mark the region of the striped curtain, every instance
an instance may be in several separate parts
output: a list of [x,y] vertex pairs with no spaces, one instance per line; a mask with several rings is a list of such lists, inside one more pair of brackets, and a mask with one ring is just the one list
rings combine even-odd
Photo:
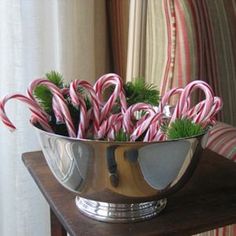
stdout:
[[128,36],[129,14],[129,0],[107,0],[106,3],[107,14],[108,24],[108,30],[110,34],[110,40],[111,62],[111,68],[112,68],[110,72],[113,72],[118,74],[123,78],[127,77],[126,76],[126,71],[128,43]]
[[145,77],[147,81],[155,83],[163,94],[168,90],[177,86],[183,86],[192,80],[199,79],[206,81],[211,85],[217,95],[222,97],[224,102],[223,110],[219,119],[236,127],[236,106],[233,104],[236,99],[236,43],[234,39],[236,39],[236,0],[230,0],[161,0],[163,1],[148,0],[147,11],[146,51],[146,67]]
[[[143,75],[146,81],[155,84],[162,94],[174,87],[181,87],[193,80],[199,79],[208,82],[218,96],[222,97],[224,104],[223,110],[219,116],[220,120],[232,125],[236,127],[236,107],[233,102],[236,101],[236,40],[236,0],[158,0],[136,1],[133,5],[131,0],[128,47],[127,80],[131,80],[134,75],[138,76]],[[230,130],[230,134],[233,138],[235,143],[235,129],[219,123],[215,130],[208,148],[215,149],[216,142],[218,147],[220,136],[225,129]],[[231,225],[200,234],[197,236],[236,236],[236,225]],[[232,158],[232,154],[229,149],[228,155]],[[139,2],[146,2],[144,6]],[[142,7],[142,9],[137,9],[137,6]],[[144,55],[145,59],[139,58]],[[143,12],[144,8],[147,13]]]
[[127,62],[126,81],[130,81],[133,80],[138,77],[144,77],[145,69],[145,58],[146,42],[145,44],[146,36],[146,30],[147,8],[147,1],[144,1],[130,0],[129,17],[129,28],[128,41]]

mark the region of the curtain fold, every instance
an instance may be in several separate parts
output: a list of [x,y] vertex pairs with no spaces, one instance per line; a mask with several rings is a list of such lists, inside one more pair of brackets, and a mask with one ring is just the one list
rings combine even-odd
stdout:
[[[208,82],[218,96],[222,97],[224,104],[223,109],[219,117],[220,120],[232,125],[236,127],[236,109],[234,102],[236,99],[236,47],[235,42],[236,30],[235,26],[236,20],[236,4],[234,0],[203,0],[199,1],[193,0],[148,0],[146,10],[146,37],[142,42],[145,46],[145,80],[156,85],[162,95],[167,91],[174,87],[182,87],[193,80],[199,79]],[[197,235],[225,235],[230,236],[235,234],[236,225],[232,225]],[[128,53],[134,55],[132,61],[135,65],[131,64],[127,70],[128,71],[135,67],[140,67],[139,58],[140,54],[134,51]],[[133,26],[137,22],[142,22],[141,8],[130,19],[129,25]],[[133,37],[138,36],[132,27],[129,30],[129,37]],[[133,47],[133,50],[138,49]]]
[[130,81],[138,77],[144,77],[145,69],[145,51],[146,47],[145,46],[146,42],[145,38],[146,34],[146,29],[147,7],[147,1],[142,1],[130,0],[129,12],[128,37],[127,63],[126,77],[126,81]]
[[[0,97],[10,93],[25,93],[28,84],[34,79],[51,70],[56,70],[62,73],[66,81],[77,79],[84,79],[92,82],[99,76],[109,71],[109,49],[107,45],[107,38],[105,0],[92,0],[88,1],[78,0],[55,0],[51,1],[45,0],[36,1],[20,0],[1,0],[0,5],[0,88]],[[16,101],[7,103],[6,112],[17,128],[17,132],[11,133],[0,123],[0,156],[1,160],[0,171],[0,236],[45,236],[50,235],[48,206],[33,180],[21,161],[21,153],[40,149],[34,131],[29,123],[29,112],[22,103]]]
[[165,71],[164,72],[166,62],[167,54],[167,46],[168,40],[167,35],[167,31],[166,27],[160,27],[166,24],[166,21],[164,8],[163,1],[147,1],[147,14],[146,37],[146,52],[145,59],[146,63],[145,70],[145,78],[147,82],[155,84],[160,91],[161,82],[164,75]]
[[106,18],[105,0],[92,0],[88,1],[78,0],[73,0],[69,3],[65,0],[57,0],[58,10],[58,15],[57,19],[59,37],[57,40],[58,48],[56,53],[58,54],[60,71],[62,71],[67,80],[80,79],[87,80],[92,82],[101,75],[110,71],[110,53],[108,45],[107,23]]
[[236,51],[235,42],[236,28],[234,27],[236,20],[235,0],[217,0],[213,1],[205,0],[201,1],[187,0],[164,0],[160,1],[148,0],[147,15],[146,48],[146,66],[145,77],[148,82],[156,83],[162,95],[168,90],[174,87],[184,86],[189,82],[196,79],[204,80],[210,84],[216,94],[222,97],[224,104],[223,109],[219,117],[220,120],[230,124],[236,126],[236,108],[233,102],[236,98]]
[[111,68],[110,72],[118,73],[125,81],[126,76],[127,62],[128,38],[129,13],[129,8],[130,0],[107,0],[106,3],[107,14],[107,18],[109,34],[109,43],[111,51]]

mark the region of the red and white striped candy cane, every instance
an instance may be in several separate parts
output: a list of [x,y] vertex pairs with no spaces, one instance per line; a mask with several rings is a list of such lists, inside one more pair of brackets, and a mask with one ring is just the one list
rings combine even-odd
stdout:
[[[138,111],[146,111],[150,113],[150,111],[153,111],[154,114],[154,110],[153,108],[150,104],[142,103],[138,103],[131,105],[125,112],[123,118],[123,123],[124,129],[126,133],[130,134],[132,133],[135,126],[132,121],[135,119],[135,113]],[[145,118],[146,120],[146,115]],[[142,121],[143,123],[143,120]]]
[[28,105],[30,107],[29,108],[33,114],[31,120],[32,124],[39,123],[44,130],[50,132],[54,132],[48,123],[48,116],[35,101],[33,101],[29,98],[23,95],[19,94],[15,94],[11,95],[8,95],[4,97],[0,103],[0,117],[3,123],[11,130],[15,130],[16,128],[13,124],[9,119],[6,114],[5,110],[5,106],[8,101],[12,99],[15,99],[20,101]]
[[221,98],[216,96],[214,98],[214,103],[212,111],[213,111],[211,115],[209,116],[213,117],[221,110],[223,106],[223,102]]
[[116,124],[117,120],[117,119],[121,119],[119,118],[121,114],[120,113],[118,114],[112,114],[105,120],[103,120],[96,135],[96,138],[101,139],[101,138],[105,139],[105,136],[106,138],[108,132],[110,131],[108,130],[111,130],[113,125]]
[[145,137],[144,137],[143,141],[148,142],[153,141],[154,138],[159,130],[160,130],[161,126],[161,122],[163,117],[163,113],[159,112],[160,113],[156,113],[153,118],[152,121],[151,121],[146,133]]
[[[56,120],[57,123],[64,123],[64,117],[61,110],[59,105],[56,100],[54,96],[52,98],[52,107]],[[69,92],[69,89],[68,88],[65,88],[61,89],[61,91],[64,96],[68,96]]]
[[111,141],[114,140],[115,140],[115,136],[117,132],[118,132],[122,129],[123,123],[123,116],[120,112],[119,114],[114,114],[116,117],[114,121],[114,123],[112,120],[111,125],[108,131],[107,135],[107,139]]
[[59,124],[63,124],[64,122],[64,117],[62,112],[60,108],[60,106],[57,101],[54,95],[52,98],[52,109],[54,113],[56,119],[56,123]]
[[[111,73],[109,74],[104,75],[97,80],[94,86],[94,89],[98,98],[100,105],[102,105],[101,115],[100,120],[101,121],[108,116],[109,113],[111,112],[112,108],[116,102],[116,99],[119,98],[121,105],[121,110],[124,114],[125,110],[126,112],[127,106],[126,100],[123,89],[123,84],[122,80],[118,75]],[[115,86],[115,87],[113,92],[105,104],[104,103],[103,98],[103,94],[104,90],[110,86]]]
[[185,116],[188,112],[190,109],[190,102],[189,102],[191,93],[197,89],[201,89],[205,94],[206,99],[206,103],[204,103],[201,113],[198,114],[195,118],[196,118],[195,122],[200,123],[207,115],[210,111],[213,104],[213,94],[212,90],[209,85],[205,82],[200,80],[195,80],[187,85],[184,89],[184,90],[181,94],[180,98],[176,106],[170,122],[172,122],[177,118],[181,118]]
[[[80,116],[81,118],[79,126],[79,129],[84,130],[88,127],[85,127],[86,119],[88,118],[87,113],[86,104],[82,95],[77,92],[78,91],[78,87],[80,87],[86,90],[87,90],[90,95],[91,99],[93,119],[94,132],[97,133],[100,125],[100,116],[99,103],[95,92],[92,85],[89,82],[81,80],[74,80],[70,85],[70,95],[73,103],[77,105],[81,105],[81,111]],[[80,132],[81,131],[77,132],[80,133]]]
[[[162,113],[156,113],[150,112],[150,114],[140,125],[135,128],[130,137],[130,140],[133,141],[134,141],[140,137],[149,127],[153,120],[157,117],[159,118],[157,119],[161,119],[162,115]],[[159,114],[161,115],[156,115]]]
[[[204,107],[204,104],[208,101],[204,100],[203,100],[190,109],[184,116],[190,119],[193,119],[193,121],[196,114],[202,111]],[[203,120],[202,122],[204,122],[209,118],[215,115],[222,107],[222,102],[221,98],[215,96],[214,99],[213,105],[210,112],[208,114]]]
[[215,115],[222,109],[223,103],[221,98],[216,96],[215,95],[213,105],[209,113],[202,122],[208,122],[206,121],[214,119]]
[[[214,101],[210,111],[207,115],[207,116],[203,117],[205,118],[200,121],[200,122],[203,127],[205,127],[210,124],[214,123],[215,119],[215,116],[218,111],[222,108],[223,104],[221,98],[220,98],[216,96],[214,98]],[[197,114],[199,113],[196,112],[195,116],[192,117],[192,118],[195,123],[197,118],[198,118]],[[207,101],[205,100],[201,102],[203,102],[203,103]],[[201,112],[201,111],[202,110],[198,111]]]
[[[62,110],[61,110],[59,105],[56,100],[54,96],[53,95],[52,102],[52,107],[54,114],[56,118],[56,122],[59,123],[64,123],[64,117],[62,113]],[[68,95],[69,95],[69,88],[63,88],[61,89],[61,93],[62,93],[64,97],[68,97],[68,99],[70,99]]]
[[[124,92],[123,86],[123,82],[121,78],[121,77],[116,74],[112,74],[112,73],[101,77],[97,82],[99,83],[100,79],[104,81],[103,88],[100,88],[103,90],[108,87],[112,85],[112,84],[116,86],[116,88],[119,87],[118,92],[121,91],[121,94],[120,92],[119,97],[121,105],[121,111],[124,112],[127,108],[127,104]],[[100,93],[99,98],[101,97],[102,93],[101,91]],[[96,82],[95,86],[96,88],[96,84],[97,84]]]
[[142,115],[141,118],[136,121],[136,124],[134,124],[134,128],[138,127],[140,125],[149,117],[151,116],[149,115],[154,115],[156,112],[152,110],[148,110],[148,112],[144,112],[146,113]]
[[163,141],[167,140],[166,134],[159,130],[155,135],[153,138],[153,139],[150,140],[150,142],[157,141]]
[[99,129],[95,135],[94,133],[95,139],[103,139],[106,135],[108,131],[110,126],[110,122],[111,116],[107,119],[102,121],[101,125],[100,125]]
[[60,109],[60,113],[59,111],[58,114],[63,115],[64,121],[67,127],[68,133],[70,137],[76,137],[76,133],[74,125],[68,108],[66,100],[64,98],[62,91],[54,84],[48,80],[46,79],[37,79],[33,81],[32,81],[27,90],[27,93],[30,98],[34,100],[36,100],[35,99],[33,95],[34,90],[37,86],[42,85],[46,86],[51,92],[55,99],[55,103],[56,101],[58,106],[54,109]]
[[174,88],[165,93],[163,97],[161,99],[159,105],[159,111],[163,113],[164,111],[164,107],[167,105],[169,105],[170,99],[172,96],[177,95],[181,95],[184,89],[182,88]]
[[77,86],[74,86],[73,81],[70,85],[69,93],[70,95],[71,101],[72,103],[75,107],[80,108],[80,120],[79,120],[77,136],[79,138],[83,138],[85,137],[85,133],[87,126],[88,122],[87,121],[88,117],[87,116],[87,110],[85,101],[82,95],[83,94],[78,93],[77,90]]
[[193,118],[197,113],[201,112],[204,107],[204,105],[206,101],[204,100],[200,102],[193,107],[189,110],[188,109],[187,113],[183,114],[183,118],[193,119]]
[[51,127],[48,122],[45,122],[40,119],[39,118],[39,117],[33,114],[32,113],[30,120],[31,124],[35,125],[38,124],[42,127],[43,130],[51,133],[54,133],[53,129]]

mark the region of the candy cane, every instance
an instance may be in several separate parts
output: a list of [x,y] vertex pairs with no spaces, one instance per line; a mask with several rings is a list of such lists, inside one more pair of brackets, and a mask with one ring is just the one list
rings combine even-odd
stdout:
[[213,105],[209,113],[205,118],[203,121],[203,122],[207,122],[208,119],[213,119],[216,114],[217,113],[222,109],[223,103],[221,98],[216,96],[215,95]]
[[213,117],[222,109],[223,105],[222,99],[219,97],[215,96],[214,98],[214,102],[212,114],[209,116]]
[[149,111],[147,112],[153,111],[154,113],[154,111],[153,107],[149,104],[143,103],[138,103],[131,105],[125,112],[123,117],[123,124],[125,132],[127,132],[129,135],[133,130],[135,125],[134,125],[132,121],[135,117],[135,112],[140,111]]
[[[185,117],[189,119],[193,119],[194,121],[194,117],[200,112],[202,112],[204,105],[207,101],[205,99],[197,104],[189,110],[188,110],[186,114],[183,114],[183,117]],[[206,121],[208,119],[219,110],[222,106],[222,102],[220,98],[218,97],[214,97],[214,100],[213,105],[211,110],[208,114],[204,119],[203,121]]]
[[80,80],[74,80],[70,85],[70,94],[73,104],[80,105],[81,105],[80,121],[78,134],[79,133],[83,134],[84,132],[80,131],[82,130],[85,131],[85,125],[87,117],[87,112],[86,105],[82,96],[80,97],[78,97],[80,94],[79,95],[77,91],[79,86],[80,87],[86,89],[89,93],[91,97],[92,108],[93,118],[94,132],[97,133],[99,128],[100,122],[100,113],[98,100],[95,92],[92,85],[89,82]]
[[[166,140],[166,134],[161,130],[161,126],[162,118],[164,117],[167,118],[171,118],[172,114],[169,104],[171,97],[175,95],[179,95],[180,96],[184,90],[183,88],[174,88],[163,94],[165,95],[161,98],[158,109],[158,112],[162,113],[162,117],[160,117],[160,122],[158,118],[157,122],[153,121],[148,130],[144,139],[146,141],[150,141],[148,142],[155,141],[161,141]],[[188,98],[186,102],[189,104],[190,103],[190,99]],[[166,110],[168,110],[168,114],[166,114]]]
[[184,90],[181,94],[180,98],[176,106],[170,122],[170,123],[174,121],[177,118],[181,118],[183,117],[182,114],[186,114],[188,112],[190,103],[188,101],[190,98],[191,93],[198,88],[202,90],[205,94],[206,98],[206,104],[205,102],[202,111],[197,116],[195,122],[200,123],[207,115],[210,111],[213,104],[213,94],[212,90],[209,85],[205,82],[203,81],[197,80],[190,83],[186,86]]
[[164,111],[164,107],[169,104],[170,98],[175,95],[181,95],[184,89],[182,88],[174,88],[165,93],[163,97],[162,97],[160,102],[159,105],[159,111],[162,112]]
[[30,122],[34,125],[39,124],[42,128],[43,130],[51,133],[54,133],[53,129],[51,127],[48,122],[45,122],[40,119],[35,115],[31,115]]
[[106,120],[103,120],[96,135],[96,136],[98,139],[105,138],[107,134],[109,131],[110,130],[111,130],[113,125],[116,124],[118,118],[119,119],[120,119],[120,115],[122,114],[114,114],[110,115]]
[[[182,106],[182,102],[181,99],[183,99],[183,103],[184,102],[186,98],[184,97],[186,96],[188,97],[194,90],[198,88],[202,90],[205,94],[206,98],[205,106],[203,106],[203,108],[202,112],[199,117],[199,120],[203,119],[208,113],[211,109],[214,99],[213,96],[213,92],[211,88],[206,82],[197,80],[198,81],[193,81],[193,82],[187,85],[184,91],[182,96],[180,98],[180,103]],[[186,103],[179,109],[183,108],[182,113],[185,113],[189,108],[188,106],[191,104]]]
[[[121,104],[121,111],[124,112],[126,111],[127,107],[126,99],[125,96],[123,88],[123,82],[121,78],[118,75],[114,74],[108,74],[104,76],[106,77],[102,77],[97,81],[99,85],[100,80],[101,78],[101,85],[103,82],[102,90],[103,90],[112,85],[112,84],[116,85],[116,86],[120,100]],[[102,93],[100,92],[98,97],[100,98]],[[108,102],[109,104],[109,99]]]
[[86,104],[82,95],[83,94],[79,94],[77,91],[78,86],[76,86],[76,81],[74,84],[73,81],[70,85],[70,89],[69,91],[71,99],[72,104],[77,107],[80,108],[80,118],[78,128],[77,137],[80,138],[84,138],[85,136],[85,131],[87,127],[88,122],[87,121],[88,117],[87,116],[87,111]]
[[[127,105],[123,89],[123,84],[121,79],[118,75],[112,73],[104,75],[98,79],[94,86],[94,89],[97,95],[98,99],[100,103],[103,107],[102,107],[100,120],[103,120],[110,112],[115,103],[117,98],[119,97],[121,105],[121,111],[124,112],[126,111],[127,107]],[[113,92],[108,100],[104,105],[102,97],[104,89],[115,84],[115,88]]]
[[161,131],[160,130],[154,135],[153,139],[150,139],[150,142],[157,141],[163,141],[167,140],[166,134],[165,134]]
[[68,133],[70,137],[76,137],[75,127],[74,126],[69,110],[67,106],[67,103],[60,89],[54,84],[48,80],[44,79],[36,79],[30,84],[27,90],[27,93],[30,98],[34,100],[33,92],[36,87],[40,85],[43,85],[47,87],[51,92],[55,99],[55,102],[57,102],[58,106],[57,108],[61,109],[60,114],[64,116],[63,117],[65,123],[67,127]]
[[[213,97],[214,101],[210,111],[209,112],[201,121],[201,125],[204,127],[208,125],[208,123],[212,123],[212,120],[214,120],[214,117],[218,111],[222,108],[223,104],[221,98],[217,97]],[[193,120],[194,122],[198,122],[196,121],[199,116],[198,114],[201,113],[205,103],[208,102],[205,100],[201,102],[194,107],[188,112],[192,115],[187,115],[188,118]]]
[[42,127],[44,129],[49,132],[54,132],[48,123],[48,116],[41,108],[37,103],[33,101],[29,98],[23,95],[19,94],[14,94],[12,95],[6,95],[0,103],[0,117],[3,123],[12,131],[16,129],[16,128],[13,124],[8,118],[5,111],[5,106],[8,101],[12,99],[16,99],[28,105],[30,109],[33,114],[31,120],[31,121],[34,125],[36,122],[40,124]]
[[64,116],[60,108],[60,106],[57,101],[54,95],[52,98],[52,109],[56,119],[56,123],[59,124],[65,123],[64,122]]
[[142,135],[149,127],[153,120],[155,120],[157,123],[157,120],[160,120],[163,115],[162,113],[158,113],[154,114],[151,112],[149,116],[138,126],[135,128],[130,137],[130,140],[133,141],[134,141]]
[[121,130],[123,125],[123,116],[120,112],[119,114],[115,114],[116,117],[114,121],[115,122],[111,122],[111,125],[107,134],[108,141],[109,140],[114,140],[115,138],[116,133],[120,131],[118,130]]
[[[52,98],[52,107],[56,120],[56,122],[57,124],[64,123],[64,117],[59,105],[58,104],[54,96]],[[62,90],[61,88],[61,92],[64,96],[68,96],[69,92],[69,89],[67,88],[63,88]]]
[[153,118],[147,131],[143,141],[147,142],[148,141],[152,141],[158,131],[160,130],[161,126],[162,119],[163,115],[163,113],[159,112],[160,113],[156,113]]
[[204,100],[200,102],[193,107],[184,114],[181,116],[184,118],[193,119],[194,116],[199,112],[201,112],[204,107],[204,105],[206,101]]

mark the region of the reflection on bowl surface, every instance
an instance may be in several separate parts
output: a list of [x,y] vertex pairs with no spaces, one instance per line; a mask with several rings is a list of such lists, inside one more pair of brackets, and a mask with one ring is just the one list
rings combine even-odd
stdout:
[[76,204],[83,213],[97,220],[112,222],[126,222],[146,219],[155,215],[165,207],[166,202],[165,198],[182,187],[190,177],[197,164],[203,144],[203,135],[186,139],[181,139],[172,141],[156,142],[111,142],[91,140],[79,140],[49,133],[36,128],[37,132],[43,152],[49,167],[54,175],[61,184],[68,189],[77,193]]

